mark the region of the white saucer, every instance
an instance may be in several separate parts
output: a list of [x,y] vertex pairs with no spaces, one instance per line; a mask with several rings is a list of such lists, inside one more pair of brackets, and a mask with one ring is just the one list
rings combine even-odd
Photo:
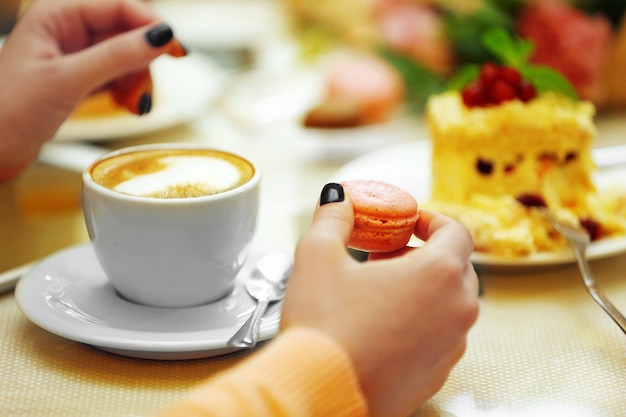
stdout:
[[[86,243],[61,251],[42,261],[20,280],[15,293],[18,306],[31,321],[46,330],[68,339],[87,344],[112,353],[138,358],[168,360],[194,359],[226,354],[240,349],[227,346],[227,342],[252,312],[256,302],[247,294],[243,285],[244,280],[252,271],[257,259],[270,251],[257,244],[253,245],[248,260],[236,280],[235,288],[230,295],[214,303],[190,308],[157,308],[134,304],[120,297],[112,287],[100,266],[90,244]],[[268,340],[275,336],[279,328],[280,312],[280,303],[274,303],[268,310],[262,322],[258,340]]]

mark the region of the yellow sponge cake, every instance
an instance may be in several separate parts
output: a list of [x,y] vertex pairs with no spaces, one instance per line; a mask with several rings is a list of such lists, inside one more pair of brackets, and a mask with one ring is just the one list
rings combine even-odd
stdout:
[[526,102],[516,99],[505,101],[497,105],[479,106],[467,106],[459,92],[447,92],[430,98],[426,111],[432,145],[432,176],[431,201],[424,206],[455,218],[468,227],[474,238],[476,251],[506,256],[521,256],[564,248],[566,244],[560,235],[540,216],[527,207],[539,202],[546,205],[562,222],[586,229],[593,239],[626,233],[626,217],[616,209],[616,201],[624,201],[624,195],[599,193],[594,184],[592,175],[595,167],[591,155],[595,134],[593,105],[550,92],[545,92]]
[[550,207],[566,206],[578,210],[587,209],[587,195],[595,189],[591,177],[592,166],[591,149],[595,134],[593,121],[594,107],[589,103],[572,100],[555,94],[544,94],[526,103],[519,100],[510,100],[498,106],[467,108],[456,91],[433,97],[429,102],[426,115],[430,129],[433,152],[433,174],[432,197],[437,200],[466,204],[474,194],[494,196],[510,195],[517,197],[528,194],[541,196]]

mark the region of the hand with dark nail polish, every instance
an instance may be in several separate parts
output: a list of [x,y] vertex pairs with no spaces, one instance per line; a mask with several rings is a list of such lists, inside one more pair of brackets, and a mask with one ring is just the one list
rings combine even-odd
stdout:
[[359,262],[345,250],[355,226],[354,209],[349,195],[340,184],[330,183],[323,187],[311,227],[302,235],[295,252],[294,267],[284,301],[281,322],[282,329],[311,328],[329,335],[344,347],[353,364],[371,416],[408,416],[439,389],[464,352],[467,334],[478,316],[478,279],[469,259],[473,249],[473,242],[468,230],[457,222],[442,215],[422,209],[413,234],[425,242],[420,248],[405,248],[391,253],[371,254],[366,262]]
[[[468,231],[458,223],[442,215],[422,210],[413,234],[425,243],[418,249],[407,248],[359,263],[346,250],[355,221],[350,195],[339,184],[331,183],[323,188],[310,228],[303,234],[295,250],[294,262],[281,311],[280,332],[260,350],[227,369],[210,377],[195,390],[156,416],[251,416],[257,415],[336,416],[408,416],[439,390],[464,352],[467,334],[478,313],[476,274],[468,260],[474,245]],[[39,148],[48,141],[81,101],[94,92],[109,91],[121,105],[140,115],[152,108],[152,83],[148,64],[163,53],[183,57],[187,52],[145,0],[57,0],[31,2],[0,51],[0,154],[0,181],[10,180],[36,158]]]
[[[59,0],[54,2],[32,2],[22,15],[3,45],[0,57],[0,102],[13,104],[0,114],[0,126],[3,130],[0,149],[0,182],[15,177],[36,158],[39,148],[52,137],[62,124],[80,104],[87,102],[96,91],[99,96],[111,93],[121,110],[126,109],[136,115],[148,114],[152,108],[152,82],[148,65],[162,53],[181,58],[189,52],[175,37],[171,27],[156,14],[147,2],[132,0]],[[37,123],[32,123],[22,109],[29,109],[30,114],[37,115]]]

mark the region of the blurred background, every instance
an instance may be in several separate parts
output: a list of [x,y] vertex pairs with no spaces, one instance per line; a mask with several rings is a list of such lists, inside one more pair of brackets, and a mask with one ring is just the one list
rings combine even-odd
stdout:
[[[155,105],[149,117],[135,118],[117,113],[99,101],[88,103],[63,126],[36,165],[14,184],[0,186],[0,218],[9,220],[0,226],[0,270],[47,255],[55,250],[86,239],[80,208],[80,169],[96,155],[109,149],[156,141],[200,141],[254,155],[270,168],[266,176],[266,229],[260,233],[279,246],[292,247],[308,220],[320,189],[335,172],[358,157],[396,144],[427,139],[428,133],[421,113],[428,97],[450,87],[451,80],[466,67],[495,59],[485,48],[480,37],[488,28],[500,27],[535,44],[531,61],[556,68],[568,78],[581,98],[593,101],[598,110],[599,146],[624,143],[626,92],[626,31],[624,0],[177,0],[149,0],[159,14],[173,26],[176,34],[193,53],[176,64],[164,59],[154,65]],[[0,0],[0,32],[8,33],[19,15],[27,8],[30,1]],[[415,178],[414,172],[396,174],[407,181]],[[277,220],[285,227],[276,231],[271,220]],[[428,190],[427,178],[419,186]],[[288,197],[281,193],[286,189],[293,190]]]
[[[318,62],[338,50],[366,51],[390,64],[403,78],[407,103],[419,112],[428,96],[445,88],[449,78],[463,66],[493,59],[481,41],[480,35],[488,28],[498,26],[535,43],[532,62],[549,65],[563,73],[575,87],[581,98],[590,100],[603,111],[624,107],[626,103],[626,87],[621,75],[626,67],[626,28],[624,24],[625,1],[619,0],[279,0],[150,0],[163,17],[176,26],[178,36],[185,40],[192,49],[207,52],[228,68],[271,67]],[[0,33],[8,33],[16,18],[32,0],[0,0]]]

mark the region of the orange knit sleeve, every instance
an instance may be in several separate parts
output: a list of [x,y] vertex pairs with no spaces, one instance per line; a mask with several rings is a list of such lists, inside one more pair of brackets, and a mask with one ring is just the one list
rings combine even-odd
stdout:
[[349,357],[339,344],[324,334],[310,329],[294,328],[283,332],[276,338],[237,366],[206,381],[187,397],[159,413],[157,417],[193,417],[226,416],[230,417],[271,416],[299,417],[310,416],[358,417],[367,415],[367,408]]

